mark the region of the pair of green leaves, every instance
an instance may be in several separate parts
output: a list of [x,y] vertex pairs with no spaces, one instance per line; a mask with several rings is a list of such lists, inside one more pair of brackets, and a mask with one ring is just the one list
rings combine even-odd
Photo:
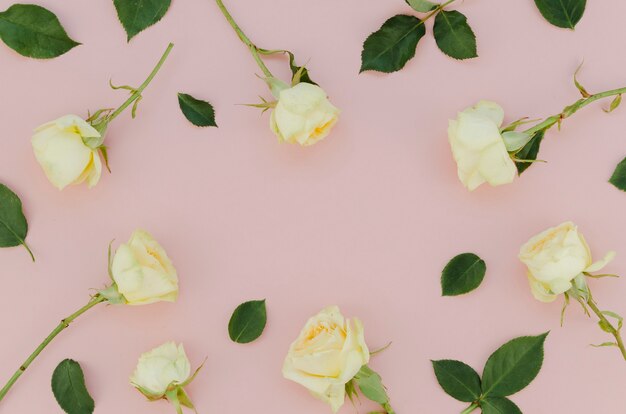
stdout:
[[426,33],[424,22],[431,17],[435,16],[433,32],[437,45],[442,52],[453,58],[461,60],[477,57],[476,38],[473,31],[467,22],[467,18],[460,12],[443,10],[443,6],[424,0],[407,0],[408,4],[415,10],[419,12],[431,12],[423,19],[410,15],[397,15],[387,20],[378,31],[371,34],[363,44],[361,68],[360,72],[371,70],[387,73],[395,72],[403,68],[409,60],[415,56],[417,44]]
[[171,0],[114,0],[114,5],[116,9],[119,19],[127,34],[127,40],[129,41],[140,32],[153,25],[162,19],[168,10],[171,4]]
[[0,39],[8,46],[23,56],[40,59],[48,59],[62,55],[80,44],[70,38],[54,13],[40,6],[31,4],[14,4],[5,11],[0,13]]
[[185,117],[194,125],[200,127],[217,127],[215,119],[215,112],[213,106],[207,101],[197,99],[188,94],[182,93],[178,93],[178,100],[180,108]]
[[95,408],[95,404],[86,387],[83,371],[79,363],[70,359],[64,359],[56,368],[53,373],[51,383],[53,393],[60,407],[68,414],[92,414]]
[[612,184],[617,188],[623,191],[626,191],[626,158],[624,158],[617,166],[609,181]]
[[243,344],[252,342],[261,336],[265,328],[267,320],[266,305],[266,300],[253,300],[241,304],[236,308],[231,317],[228,326],[229,335],[232,341]]
[[3,184],[0,184],[0,247],[13,247],[23,245],[30,254],[33,261],[35,260],[34,256],[25,241],[28,231],[28,224],[23,212],[21,200],[13,191]]
[[460,401],[470,403],[481,408],[484,414],[521,414],[521,410],[507,397],[520,391],[532,382],[539,372],[543,363],[544,345],[548,332],[541,335],[520,337],[508,342],[495,351],[488,359],[483,370],[482,379],[474,369],[461,361],[453,360],[446,360],[432,361],[434,371],[440,385],[447,394]]
[[555,26],[563,28],[573,29],[583,16],[585,9],[587,0],[535,0],[535,3],[541,13],[546,20]]
[[476,289],[483,281],[486,271],[486,264],[480,257],[473,253],[464,253],[456,256],[447,263],[442,272],[441,283],[443,296],[455,296],[467,293]]

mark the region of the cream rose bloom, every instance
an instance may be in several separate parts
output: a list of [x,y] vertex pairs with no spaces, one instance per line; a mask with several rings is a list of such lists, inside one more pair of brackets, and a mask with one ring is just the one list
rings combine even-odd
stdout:
[[271,129],[278,137],[280,141],[291,143],[298,143],[304,146],[312,145],[326,137],[338,119],[339,111],[328,99],[325,91],[318,86],[305,82],[301,82],[290,88],[281,90],[278,94],[278,101],[271,115],[270,122]]
[[532,292],[535,298],[544,302],[550,302],[556,299],[557,295],[568,291],[572,286],[572,281],[580,276],[581,283],[584,283],[584,273],[588,273],[598,271],[614,258],[616,252],[609,252],[604,259],[594,263],[590,250],[583,236],[578,230],[577,226],[571,222],[567,222],[546,230],[530,239],[520,250],[519,258],[528,268],[528,276]]
[[309,319],[299,336],[291,345],[282,370],[284,377],[300,384],[307,388],[314,396],[330,404],[333,412],[337,412],[344,402],[345,396],[345,385],[358,373],[362,366],[369,362],[370,354],[364,339],[364,332],[362,323],[357,319],[351,321],[344,318],[337,306],[331,306],[324,309],[317,315]]
[[75,115],[66,115],[54,121],[44,124],[36,129],[31,141],[36,159],[43,169],[50,182],[60,190],[71,184],[79,184],[86,181],[89,188],[95,186],[99,181],[102,170],[102,164],[98,151],[86,145],[83,139],[100,139],[101,135],[96,129],[83,119]]
[[120,245],[116,252],[111,264],[111,272],[118,291],[129,305],[140,305],[163,301],[174,302],[178,295],[178,279],[176,270],[165,251],[151,235],[142,230],[136,230],[132,235],[128,243]]
[[141,355],[136,368],[130,379],[131,384],[137,388],[149,398],[158,398],[163,396],[173,388],[182,385],[191,378],[191,367],[182,344],[178,345],[173,342],[169,342]]
[[500,131],[504,116],[503,109],[496,103],[488,101],[480,101],[474,106],[459,113],[457,119],[449,121],[448,136],[454,158],[457,164],[459,180],[471,191],[486,182],[493,186],[511,183],[514,179],[517,172],[515,164],[509,155]]

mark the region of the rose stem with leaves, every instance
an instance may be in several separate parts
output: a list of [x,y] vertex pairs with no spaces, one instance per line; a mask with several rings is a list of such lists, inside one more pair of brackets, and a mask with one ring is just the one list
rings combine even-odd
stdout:
[[619,328],[615,328],[607,319],[605,315],[597,306],[590,292],[589,293],[589,297],[587,303],[589,307],[598,317],[603,328],[602,329],[614,336],[615,340],[614,346],[618,346],[625,361],[626,359],[626,348],[623,341]]
[[262,53],[262,49],[258,48],[245,34],[235,21],[232,16],[226,8],[222,0],[215,0],[220,10],[225,17],[228,22],[237,34],[242,42],[248,47],[257,64],[264,74],[269,78],[273,78],[273,75],[263,61],[260,55]]
[[560,124],[562,120],[569,117],[587,105],[598,100],[609,97],[618,97],[625,93],[626,93],[626,87],[607,91],[595,94],[589,94],[579,87],[579,89],[583,95],[583,98],[564,108],[562,112],[556,115],[551,116],[535,126],[524,131],[526,133],[532,136],[536,133],[548,129],[556,124]]
[[64,330],[78,317],[93,307],[101,303],[106,301],[106,299],[97,293],[87,304],[72,314],[62,320],[59,324],[44,340],[16,371],[6,384],[0,391],[0,402],[3,399],[10,389],[36,358],[55,337]]

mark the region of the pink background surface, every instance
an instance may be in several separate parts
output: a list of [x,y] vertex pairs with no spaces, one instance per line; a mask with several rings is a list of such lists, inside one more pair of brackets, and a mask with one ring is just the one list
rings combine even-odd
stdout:
[[[72,37],[84,44],[52,61],[27,60],[1,45],[0,179],[21,195],[31,228],[28,240],[38,259],[34,265],[23,248],[1,249],[2,311],[0,378],[3,383],[60,319],[86,303],[90,290],[106,283],[106,251],[109,240],[125,241],[137,226],[149,230],[164,245],[179,271],[182,286],[179,303],[137,307],[101,307],[91,311],[53,342],[16,385],[0,407],[2,413],[61,413],[48,386],[53,368],[66,356],[81,361],[98,413],[172,413],[167,402],[147,403],[127,382],[139,354],[168,340],[183,341],[194,366],[208,356],[205,369],[188,389],[200,413],[236,414],[245,412],[317,414],[331,411],[299,386],[281,378],[281,364],[287,349],[308,317],[326,305],[339,304],[345,315],[361,317],[372,349],[393,340],[393,346],[370,363],[382,375],[398,413],[456,413],[465,407],[438,388],[429,359],[460,358],[480,371],[490,353],[512,337],[549,331],[544,367],[534,383],[512,398],[526,413],[624,413],[626,370],[616,349],[592,349],[589,344],[610,340],[575,305],[570,308],[564,329],[559,327],[560,302],[546,305],[531,298],[523,267],[516,258],[519,247],[534,233],[569,219],[578,223],[598,258],[612,248],[620,253],[607,271],[626,273],[625,196],[606,181],[624,154],[625,110],[606,116],[596,103],[548,134],[540,155],[550,163],[533,167],[512,185],[468,193],[458,181],[446,136],[447,120],[478,99],[493,99],[505,106],[507,120],[551,115],[578,98],[570,76],[584,57],[586,63],[580,78],[589,90],[598,91],[626,85],[624,44],[626,3],[621,0],[592,1],[576,32],[557,29],[543,20],[531,0],[459,2],[478,36],[480,58],[457,63],[438,51],[430,33],[420,42],[416,57],[400,74],[358,74],[362,40],[393,14],[411,12],[400,0],[365,2],[355,0],[307,2],[301,0],[227,1],[234,15],[253,40],[265,48],[290,48],[308,67],[343,113],[339,124],[327,140],[309,149],[279,144],[269,130],[267,114],[235,104],[256,102],[259,95],[269,96],[253,61],[210,0],[175,1],[165,19],[127,44],[111,2],[38,0],[57,14]],[[169,60],[145,94],[135,121],[126,113],[112,124],[107,137],[113,174],[105,173],[97,188],[74,187],[59,193],[46,179],[31,151],[30,132],[42,123],[67,113],[79,113],[120,104],[126,95],[110,90],[107,82],[139,84],[170,41],[177,44]],[[483,285],[470,295],[454,298],[440,297],[440,271],[451,256],[466,251],[476,251],[489,265]],[[267,297],[269,322],[262,339],[245,347],[230,342],[226,328],[231,312],[241,301]],[[216,106],[219,129],[197,129],[184,120],[175,97],[179,90],[210,101]],[[600,306],[626,314],[626,280],[604,280],[591,284]],[[269,62],[277,74],[288,75],[284,61]],[[348,403],[341,413],[356,412]],[[359,412],[376,407],[364,403]],[[13,2],[2,0],[0,10]]]

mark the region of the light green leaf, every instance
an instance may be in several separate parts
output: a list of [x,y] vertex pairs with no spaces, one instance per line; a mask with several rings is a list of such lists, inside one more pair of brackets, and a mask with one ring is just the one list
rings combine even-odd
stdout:
[[447,11],[443,10],[436,15],[433,30],[436,42],[440,50],[447,55],[453,58],[461,60],[477,57],[476,37],[468,23],[466,16],[457,11]]
[[266,311],[266,305],[265,300],[256,300],[243,303],[236,308],[231,317],[228,327],[230,337],[234,342],[241,343],[248,343],[253,341],[260,337],[266,325],[267,318]]
[[[515,154],[516,158],[522,160],[531,161],[536,160],[539,152],[541,143],[545,135],[545,130],[541,130],[534,134],[530,141]],[[523,162],[515,161],[519,176],[528,168],[534,163],[532,162]]]
[[500,397],[487,397],[481,401],[482,414],[522,414],[522,411],[510,400],[506,398]]
[[443,296],[454,296],[467,293],[477,288],[481,283],[484,278],[486,271],[486,263],[479,257],[472,253],[463,253],[451,259],[442,271],[441,282]]
[[308,69],[304,66],[298,66],[295,62],[295,57],[293,53],[286,51],[289,57],[289,63],[292,74],[297,83],[303,82],[312,84],[317,85],[310,77]]
[[14,4],[5,11],[0,13],[0,37],[4,43],[21,55],[32,58],[45,59],[53,58],[62,55],[80,44],[69,37],[55,14],[40,6],[31,4]]
[[610,311],[602,311],[601,313],[612,318],[616,319],[618,323],[617,331],[618,329],[618,331],[622,329],[623,325],[623,317],[620,315],[614,312]]
[[622,94],[619,94],[613,99],[608,109],[603,109],[606,113],[610,113],[612,112],[619,107],[622,101]]
[[437,361],[431,361],[438,382],[445,392],[457,400],[465,402],[472,402],[477,400],[481,394],[481,381],[479,376],[474,369],[461,361],[451,360],[441,360]]
[[544,343],[548,332],[541,335],[521,337],[512,340],[503,345],[490,356],[485,365],[482,378],[482,388],[484,396],[495,397],[503,397],[511,395],[526,387],[538,374],[542,366],[544,353]]
[[28,225],[22,209],[22,205],[21,201],[17,195],[5,185],[0,184],[0,247],[12,247],[22,245],[27,249],[33,261],[35,260],[33,255],[25,240],[28,230]]
[[618,345],[617,343],[613,342],[603,342],[605,343],[597,344],[591,344],[592,347],[597,347],[595,348],[604,347],[617,347]]
[[419,41],[425,34],[425,28],[423,22],[418,18],[414,16],[402,15],[396,15],[385,22],[380,29],[369,36],[364,43],[362,54],[362,61],[360,72],[371,70],[389,73],[402,69],[409,60],[414,57],[417,45]]
[[64,359],[56,368],[53,373],[51,383],[53,393],[58,403],[65,412],[69,414],[89,414],[93,413],[95,406],[94,401],[90,395],[86,387],[83,372],[78,362],[70,359]]
[[190,95],[182,93],[178,93],[178,100],[180,108],[186,118],[194,125],[200,127],[208,127],[210,126],[217,127],[215,119],[215,112],[213,107],[209,102],[197,99]]
[[129,41],[140,32],[161,20],[168,10],[172,0],[114,0],[114,4],[117,11],[118,17],[124,28],[127,34],[127,40]]
[[518,151],[522,148],[531,140],[532,136],[527,133],[519,131],[507,131],[502,133],[502,137],[508,152],[514,152]]
[[541,13],[546,20],[555,26],[565,28],[573,29],[583,16],[586,5],[586,0],[535,0],[535,3]]
[[354,380],[365,397],[373,401],[383,405],[389,403],[389,398],[383,385],[381,376],[366,365],[364,365],[356,375]]
[[406,0],[406,3],[415,10],[415,11],[424,13],[429,12],[433,10],[440,5],[426,0]]
[[623,191],[626,191],[626,158],[624,158],[617,166],[609,181],[612,184],[617,188]]

